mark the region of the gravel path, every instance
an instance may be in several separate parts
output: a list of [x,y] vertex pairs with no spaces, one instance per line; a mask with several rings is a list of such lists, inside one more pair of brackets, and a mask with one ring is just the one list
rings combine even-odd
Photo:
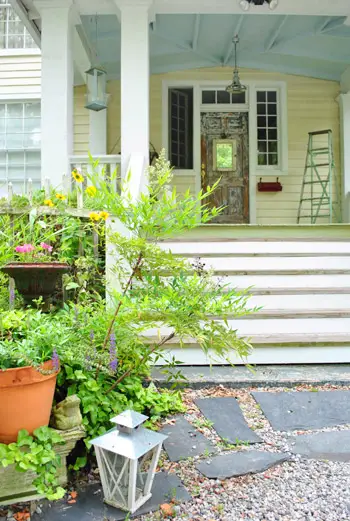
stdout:
[[[176,505],[176,496],[172,502],[175,521],[185,520],[200,521],[238,521],[242,520],[261,521],[350,521],[350,463],[309,460],[302,457],[293,455],[290,461],[257,475],[252,475],[229,479],[224,481],[210,480],[202,476],[194,467],[199,458],[173,463],[169,462],[164,452],[160,468],[177,474],[192,495],[193,500],[183,505]],[[219,453],[230,452],[237,449],[230,446],[226,446],[209,426],[193,402],[194,398],[214,396],[233,396],[237,398],[248,424],[265,442],[258,445],[258,449],[276,452],[285,451],[290,452],[290,436],[308,431],[280,432],[273,431],[250,393],[254,388],[243,390],[227,389],[220,386],[215,388],[184,392],[187,409],[186,419],[195,425],[205,435],[217,445]],[[269,391],[288,391],[325,390],[332,391],[340,387],[328,385],[313,388],[304,384],[294,389],[274,388],[258,389]],[[140,521],[152,521],[164,519],[163,513],[158,512],[137,518]],[[322,430],[325,431],[350,429],[350,425]],[[250,450],[249,446],[244,445],[238,450]],[[350,387],[341,387],[344,391]]]

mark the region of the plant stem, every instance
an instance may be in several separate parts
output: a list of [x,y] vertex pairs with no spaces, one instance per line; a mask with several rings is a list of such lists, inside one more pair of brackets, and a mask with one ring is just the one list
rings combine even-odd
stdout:
[[174,331],[162,339],[158,344],[154,345],[148,353],[141,359],[139,363],[134,365],[122,374],[113,384],[106,392],[106,394],[107,394],[113,390],[114,390],[117,385],[128,376],[129,376],[132,371],[136,368],[136,365],[142,365],[146,360],[155,350],[163,345],[170,340],[175,337],[175,333]]
[[[144,253],[140,252],[136,262],[131,273],[126,285],[122,293],[122,296],[119,301],[115,311],[112,319],[110,323],[103,343],[102,350],[103,351],[105,350],[112,331],[112,329],[117,318],[119,312],[122,305],[122,301],[131,285],[132,281],[134,277],[138,271],[143,258],[143,254]],[[95,377],[97,378],[100,370],[101,364],[98,364]]]

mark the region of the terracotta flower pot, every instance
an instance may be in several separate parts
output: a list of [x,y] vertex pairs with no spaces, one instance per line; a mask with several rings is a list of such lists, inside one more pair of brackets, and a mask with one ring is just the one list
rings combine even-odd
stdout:
[[12,262],[4,266],[1,270],[15,280],[16,288],[27,304],[31,305],[35,299],[42,297],[46,305],[50,298],[55,291],[57,283],[64,273],[68,272],[70,266],[66,263],[53,262],[35,263]]
[[[47,426],[49,422],[58,371],[48,375],[43,374],[31,366],[17,368],[9,369],[0,372],[0,443],[10,443],[16,441],[19,430],[25,429],[32,433],[37,428],[41,426]],[[51,360],[42,365],[44,370],[52,370],[53,366]]]

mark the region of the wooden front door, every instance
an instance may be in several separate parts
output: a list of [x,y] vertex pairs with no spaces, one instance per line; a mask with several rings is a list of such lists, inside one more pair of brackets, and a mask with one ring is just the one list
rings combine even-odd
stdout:
[[209,202],[209,206],[226,206],[221,214],[211,221],[215,223],[225,223],[240,224],[249,223],[249,153],[248,130],[248,113],[206,112],[201,114],[201,181],[202,189],[206,190],[208,185],[212,186],[217,180],[221,179],[220,183]]

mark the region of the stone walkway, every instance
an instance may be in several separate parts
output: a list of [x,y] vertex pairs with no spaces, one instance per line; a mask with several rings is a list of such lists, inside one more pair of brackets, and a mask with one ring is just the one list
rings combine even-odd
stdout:
[[[281,388],[267,389],[232,390],[221,386],[210,389],[185,392],[187,413],[165,421],[162,432],[169,436],[164,445],[165,453],[160,464],[162,472],[156,476],[153,499],[134,517],[141,521],[155,521],[168,517],[159,511],[159,506],[166,504],[174,520],[211,521],[238,521],[242,519],[256,521],[350,521],[350,392],[348,388],[336,389],[335,386],[318,388],[304,386],[291,390]],[[125,514],[103,504],[101,486],[92,485],[79,492],[77,503],[69,506],[65,500],[51,505],[45,502],[41,505],[42,513],[32,515],[32,521],[120,521],[125,519]]]

